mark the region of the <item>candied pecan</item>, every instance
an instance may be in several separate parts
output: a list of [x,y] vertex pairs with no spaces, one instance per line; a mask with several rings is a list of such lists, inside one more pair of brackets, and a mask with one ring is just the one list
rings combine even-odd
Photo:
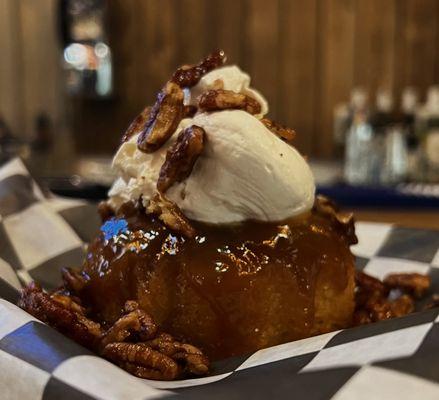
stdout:
[[421,298],[427,291],[430,287],[431,283],[431,279],[428,275],[424,275],[416,273],[403,273],[399,274],[391,274],[385,277],[384,284],[390,288],[396,288],[401,290],[406,293],[413,294],[417,298]]
[[388,290],[384,284],[380,280],[369,275],[361,271],[355,271],[355,280],[357,287],[370,293],[374,292],[378,293],[383,296],[387,296]]
[[154,152],[164,144],[173,134],[183,117],[183,103],[184,95],[182,89],[176,84],[172,82],[168,82],[158,95],[157,100],[151,111],[149,120],[145,125],[138,138],[138,149],[147,153]]
[[234,92],[230,90],[216,89],[218,90],[213,89],[205,92],[198,97],[198,104],[199,108],[204,111],[212,111],[228,109],[238,109],[243,110],[251,114],[259,114],[261,111],[261,104],[253,98],[244,94]]
[[127,141],[133,136],[138,133],[140,133],[148,122],[151,114],[152,108],[153,107],[147,106],[133,121],[129,126],[123,135],[121,140],[121,144]]
[[107,201],[101,201],[98,205],[98,213],[100,217],[102,222],[104,222],[112,217],[114,217],[115,213],[114,211]]
[[62,278],[65,288],[71,292],[76,294],[82,290],[87,284],[87,280],[80,272],[75,270],[71,268],[62,268],[61,271]]
[[325,196],[317,195],[314,205],[313,210],[319,214],[333,221],[336,226],[341,232],[347,240],[348,244],[351,245],[358,243],[358,239],[355,233],[355,223],[353,213],[342,213],[338,211],[338,207],[329,199]]
[[370,312],[370,315],[373,322],[389,319],[393,317],[390,302],[385,299],[381,299],[380,301],[368,302],[366,305],[366,310]]
[[267,118],[262,118],[261,121],[267,128],[268,129],[277,136],[286,141],[287,142],[291,142],[295,139],[296,133],[293,129],[283,126],[276,122],[272,120]]
[[364,325],[372,322],[372,320],[369,312],[363,309],[361,309],[355,311],[353,317],[353,326]]
[[198,110],[199,109],[195,106],[191,105],[185,105],[183,108],[183,118],[191,118],[195,115]]
[[204,144],[205,133],[204,129],[195,125],[193,125],[180,132],[176,141],[169,149],[166,155],[166,159],[161,168],[157,184],[157,189],[163,193],[176,182],[180,182],[187,178],[190,174],[196,161],[203,150]]
[[205,355],[201,351],[201,350],[192,345],[183,343],[177,341],[169,334],[162,333],[156,338],[145,342],[146,345],[175,360],[182,365],[185,371],[190,374],[197,375],[204,375],[208,373],[209,369],[209,361]]
[[223,50],[216,50],[210,54],[204,59],[199,63],[195,65],[186,65],[179,68],[172,76],[171,80],[177,84],[181,87],[191,87],[196,85],[204,75],[214,69],[218,68],[226,62],[226,56]]
[[177,378],[181,372],[180,368],[176,362],[169,357],[159,352],[154,350],[142,343],[110,343],[103,348],[102,355],[115,363],[132,374],[144,379],[167,380],[172,380]]
[[168,199],[161,193],[157,192],[151,199],[147,208],[147,211],[154,214],[157,214],[160,220],[167,226],[171,229],[189,238],[193,238],[195,235],[195,231],[187,219],[177,205]]
[[412,297],[408,295],[405,294],[390,302],[390,306],[392,315],[392,317],[400,317],[408,314],[414,311],[414,301]]
[[82,345],[90,349],[94,350],[102,333],[101,325],[86,318],[82,313],[74,311],[75,307],[71,304],[66,307],[66,301],[60,301],[59,296],[56,301],[47,294],[43,292],[40,286],[33,282],[26,287],[22,289],[18,305],[32,315],[51,326]]
[[85,308],[80,305],[79,303],[74,300],[72,296],[64,294],[58,293],[52,293],[54,294],[50,295],[51,299],[56,302],[63,306],[64,308],[82,315],[85,315]]
[[125,305],[125,312],[126,314],[121,317],[102,335],[101,342],[101,346],[104,347],[109,343],[118,342],[122,342],[135,333],[141,341],[151,339],[157,333],[157,326],[149,315],[139,308],[137,302],[133,301],[127,301]]
[[439,307],[439,294],[435,294],[433,295],[432,295],[428,302],[427,302],[423,308],[423,310],[427,310]]

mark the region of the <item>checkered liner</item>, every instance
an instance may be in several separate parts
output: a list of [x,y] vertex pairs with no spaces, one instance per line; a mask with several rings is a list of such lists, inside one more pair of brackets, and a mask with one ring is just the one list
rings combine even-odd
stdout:
[[[45,196],[29,175],[20,160],[14,160],[0,169],[0,398],[5,399],[148,399],[176,396],[182,398],[200,399],[247,398],[257,399],[294,397],[300,399],[410,399],[414,398],[439,399],[439,309],[416,313],[405,317],[322,335],[262,350],[247,356],[224,360],[215,364],[213,376],[176,382],[156,382],[136,378],[78,345],[13,305],[20,285],[36,279],[49,289],[59,283],[59,267],[80,265],[85,244],[97,231],[99,224],[95,206],[82,201]],[[439,231],[416,230],[383,224],[359,223],[357,229],[360,244],[354,247],[358,268],[380,278],[391,272],[417,272],[431,274],[434,292],[439,292]]]

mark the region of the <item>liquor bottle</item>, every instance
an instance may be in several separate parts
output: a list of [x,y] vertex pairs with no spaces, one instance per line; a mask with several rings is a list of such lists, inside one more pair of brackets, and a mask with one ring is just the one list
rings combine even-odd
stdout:
[[420,108],[416,116],[416,124],[417,134],[420,139],[421,145],[420,165],[418,178],[421,180],[435,183],[439,181],[439,86],[431,86],[428,90],[426,103]]
[[349,103],[341,103],[337,105],[334,110],[334,125],[333,129],[334,135],[334,140],[337,147],[341,148],[345,145],[347,132],[353,121],[354,115],[358,112],[367,113],[368,96],[366,90],[360,87],[354,87],[351,92]]
[[346,139],[345,153],[344,176],[345,181],[352,185],[365,185],[373,182],[373,165],[371,156],[374,151],[374,133],[372,128],[364,111],[359,111],[354,114],[352,122],[347,134]]

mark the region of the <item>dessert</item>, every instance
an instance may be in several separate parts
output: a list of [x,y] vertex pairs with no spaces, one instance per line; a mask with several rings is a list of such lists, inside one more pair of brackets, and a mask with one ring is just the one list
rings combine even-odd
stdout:
[[19,303],[24,309],[137,376],[155,379],[174,379],[190,375],[203,375],[209,371],[209,361],[252,352],[262,348],[358,324],[401,315],[413,310],[413,300],[408,294],[396,303],[387,299],[391,289],[398,287],[416,294],[424,291],[427,283],[418,277],[407,279],[394,277],[383,283],[355,273],[353,256],[349,248],[356,240],[352,215],[339,213],[335,205],[326,198],[316,196],[313,176],[305,160],[292,145],[296,132],[267,118],[268,106],[262,95],[250,86],[250,77],[235,66],[224,66],[225,54],[217,50],[198,64],[179,68],[161,90],[154,105],[143,110],[126,131],[112,163],[119,175],[109,193],[109,199],[99,206],[103,222],[100,233],[90,244],[81,270],[64,269],[63,284],[56,292],[46,294],[35,283],[24,289]]

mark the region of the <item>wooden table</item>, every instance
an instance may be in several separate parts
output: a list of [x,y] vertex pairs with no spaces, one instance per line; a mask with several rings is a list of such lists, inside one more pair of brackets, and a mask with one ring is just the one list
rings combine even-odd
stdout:
[[387,209],[366,209],[345,210],[348,211],[353,211],[357,221],[366,221],[379,222],[394,223],[398,225],[417,228],[428,229],[439,229],[439,209],[423,210],[407,210],[395,209],[391,210]]

